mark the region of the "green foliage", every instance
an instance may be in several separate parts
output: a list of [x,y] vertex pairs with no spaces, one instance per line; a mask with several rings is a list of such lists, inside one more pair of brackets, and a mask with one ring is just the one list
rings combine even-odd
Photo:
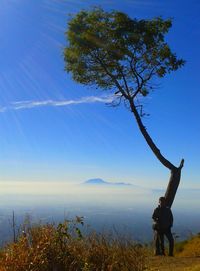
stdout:
[[71,72],[74,80],[82,84],[91,85],[104,89],[117,89],[124,98],[133,99],[139,94],[146,97],[153,87],[149,82],[156,77],[164,77],[166,74],[176,70],[184,64],[183,60],[177,58],[176,54],[172,52],[169,46],[164,40],[165,36],[172,24],[170,19],[166,20],[159,17],[148,20],[139,20],[130,18],[128,15],[118,11],[107,12],[100,8],[95,8],[91,10],[82,10],[71,19],[69,23],[69,27],[66,33],[68,44],[64,51],[65,68],[67,72]]
[[83,219],[77,216],[75,220],[65,220],[64,222],[57,225],[52,224],[42,225],[37,225],[33,226],[29,225],[28,230],[19,237],[16,243],[11,243],[1,250],[0,255],[0,271],[49,271],[53,270],[62,271],[125,271],[131,270],[134,271],[141,271],[146,270],[146,250],[144,247],[136,245],[134,242],[126,239],[119,239],[101,234],[92,233],[86,236],[83,236],[81,229],[83,225]]

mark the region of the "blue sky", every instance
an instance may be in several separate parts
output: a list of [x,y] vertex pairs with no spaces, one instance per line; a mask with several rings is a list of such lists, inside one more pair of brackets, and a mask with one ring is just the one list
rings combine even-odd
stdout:
[[151,115],[143,120],[150,134],[162,152],[170,161],[176,165],[180,163],[181,158],[185,157],[185,165],[182,175],[182,186],[189,187],[199,187],[200,149],[200,109],[199,105],[200,95],[199,88],[200,84],[199,67],[200,30],[199,1],[142,1],[127,0],[121,1],[97,1],[91,0],[85,1],[69,0],[2,0],[0,12],[0,71],[0,182],[17,181],[62,181],[78,183],[90,178],[98,177],[111,181],[121,181],[130,182],[147,187],[163,187],[167,185],[169,173],[152,154],[141,135],[133,117],[123,106],[113,108],[105,105],[105,93],[90,88],[84,87],[72,81],[71,75],[64,73],[63,49],[66,44],[65,34],[70,13],[74,14],[83,8],[99,5],[108,10],[115,9],[123,11],[136,18],[151,18],[159,15],[165,18],[173,18],[173,25],[167,37],[169,43],[178,56],[186,60],[186,64],[183,68],[161,80],[159,88],[152,93],[145,101],[145,109]]

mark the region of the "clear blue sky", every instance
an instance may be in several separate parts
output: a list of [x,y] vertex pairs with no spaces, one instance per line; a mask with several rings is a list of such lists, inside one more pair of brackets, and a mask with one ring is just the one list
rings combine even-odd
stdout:
[[167,185],[169,173],[152,154],[138,130],[135,121],[129,112],[124,107],[113,108],[106,106],[102,100],[98,101],[96,97],[102,97],[102,92],[79,85],[72,81],[71,76],[64,72],[63,49],[66,43],[64,34],[69,18],[68,13],[74,14],[81,9],[101,4],[107,10],[116,9],[128,13],[131,17],[144,18],[150,18],[161,15],[165,18],[173,18],[173,26],[167,36],[167,40],[178,56],[183,58],[187,61],[185,67],[161,80],[159,88],[146,99],[145,104],[146,111],[151,115],[143,120],[149,132],[165,156],[175,165],[179,164],[181,158],[185,157],[185,166],[182,174],[182,186],[193,187],[199,187],[200,173],[200,108],[199,104],[200,98],[199,54],[200,42],[200,1],[192,1],[129,0],[109,0],[105,1],[89,0],[85,1],[75,0],[1,0],[0,17],[0,165],[0,182],[14,181],[54,181],[81,182],[92,177],[100,177],[110,181],[124,181],[150,187],[163,187]]

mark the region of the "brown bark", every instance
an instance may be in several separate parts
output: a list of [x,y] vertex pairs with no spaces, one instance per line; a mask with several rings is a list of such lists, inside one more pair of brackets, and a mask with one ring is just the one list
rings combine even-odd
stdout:
[[165,193],[166,203],[167,206],[171,207],[173,203],[176,193],[177,190],[180,182],[181,176],[181,171],[184,164],[184,160],[182,158],[182,160],[179,167],[171,171],[171,173],[168,185]]
[[130,107],[132,112],[135,117],[140,130],[150,148],[161,163],[171,171],[171,175],[169,181],[166,191],[165,195],[167,206],[171,207],[173,203],[180,181],[181,177],[181,171],[184,164],[184,159],[182,159],[179,167],[174,166],[174,165],[163,156],[160,151],[157,147],[148,133],[145,127],[142,122],[141,118],[133,101],[133,99],[129,99]]

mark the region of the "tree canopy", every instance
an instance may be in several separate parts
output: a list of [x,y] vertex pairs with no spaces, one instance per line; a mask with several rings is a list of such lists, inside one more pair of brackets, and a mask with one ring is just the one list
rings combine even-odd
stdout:
[[72,73],[74,80],[85,85],[92,85],[102,89],[113,89],[118,98],[121,97],[130,100],[134,100],[138,95],[147,96],[153,87],[152,80],[157,77],[164,77],[166,74],[176,70],[184,64],[183,60],[177,58],[176,54],[172,52],[169,46],[165,41],[165,35],[169,30],[172,24],[170,19],[165,20],[160,17],[149,20],[139,20],[130,18],[128,15],[117,11],[107,12],[100,8],[95,8],[88,11],[84,10],[80,11],[69,23],[69,27],[67,32],[68,44],[64,52],[64,57],[67,71]]

